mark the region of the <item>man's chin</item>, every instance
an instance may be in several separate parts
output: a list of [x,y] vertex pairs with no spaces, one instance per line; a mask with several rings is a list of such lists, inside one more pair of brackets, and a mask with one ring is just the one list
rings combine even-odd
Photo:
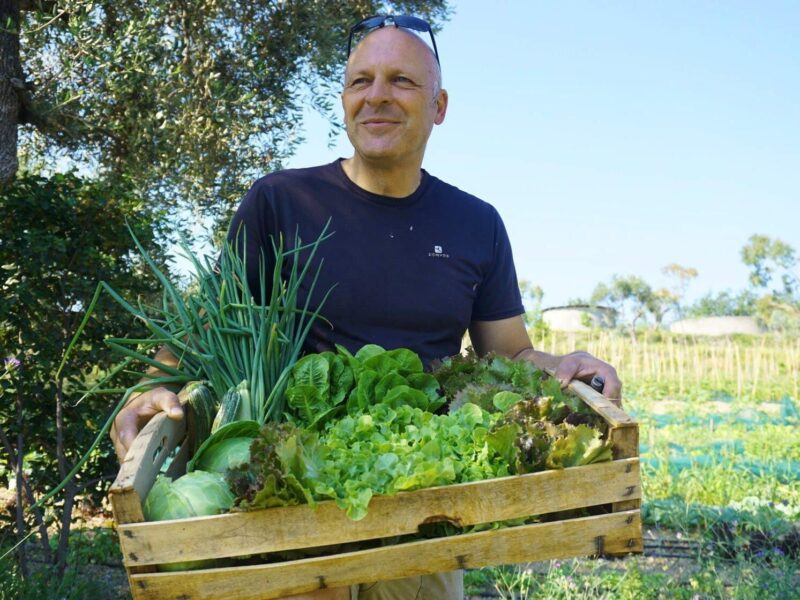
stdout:
[[367,161],[372,162],[378,162],[382,161],[386,162],[390,162],[398,158],[398,153],[395,148],[379,147],[373,147],[363,147],[358,149],[357,154]]

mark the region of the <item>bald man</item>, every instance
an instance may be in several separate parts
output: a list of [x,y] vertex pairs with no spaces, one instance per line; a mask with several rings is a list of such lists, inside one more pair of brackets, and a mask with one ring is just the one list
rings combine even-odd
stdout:
[[[335,234],[323,243],[318,254],[325,262],[310,303],[313,310],[327,290],[334,288],[305,344],[308,353],[333,349],[339,343],[354,352],[369,342],[388,348],[407,347],[418,353],[425,363],[458,353],[466,330],[479,355],[491,352],[555,369],[564,386],[573,378],[588,379],[598,374],[605,379],[604,395],[618,402],[622,386],[613,367],[581,351],[560,357],[533,350],[522,319],[523,310],[510,246],[502,220],[491,205],[428,174],[421,165],[432,128],[445,120],[448,103],[437,57],[420,37],[388,19],[367,32],[348,58],[342,100],[347,135],[354,149],[353,156],[317,167],[276,172],[257,180],[240,205],[230,227],[229,240],[237,244],[252,270],[249,274],[250,290],[260,290],[257,268],[260,259],[273,264],[272,240],[280,236],[291,245],[299,229],[301,240],[315,240],[329,219]],[[457,572],[315,592],[295,597],[311,600],[352,599],[371,600],[455,600],[463,597],[462,573]],[[111,434],[121,461],[140,427],[155,413],[166,410],[171,418],[183,418],[175,393],[160,387],[137,396],[118,416]],[[172,365],[176,360],[163,348],[157,359]],[[304,289],[297,303],[303,306],[308,291]],[[233,236],[242,229],[246,236]]]

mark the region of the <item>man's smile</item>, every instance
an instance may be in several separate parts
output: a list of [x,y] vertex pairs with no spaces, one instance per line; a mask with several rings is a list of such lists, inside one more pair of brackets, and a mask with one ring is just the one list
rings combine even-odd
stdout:
[[361,121],[361,125],[371,130],[379,130],[384,128],[388,128],[399,124],[399,121],[385,118],[369,118]]

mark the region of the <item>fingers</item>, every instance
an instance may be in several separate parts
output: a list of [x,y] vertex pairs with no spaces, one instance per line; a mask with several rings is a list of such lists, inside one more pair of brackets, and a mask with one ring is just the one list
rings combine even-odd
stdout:
[[150,392],[152,404],[156,412],[166,412],[168,417],[175,420],[179,420],[183,418],[184,412],[177,395],[165,388],[156,388]]
[[617,375],[616,371],[612,368],[610,368],[610,375],[606,376],[602,394],[619,407],[621,407],[621,403],[622,383]]
[[602,394],[617,406],[621,406],[621,398],[622,384],[614,368],[610,365],[584,352],[580,352],[564,356],[560,362],[555,372],[555,376],[560,382],[563,390],[574,379],[588,380],[597,374],[604,379]]
[[123,461],[129,449],[142,427],[156,414],[160,412],[165,412],[169,418],[179,420],[183,418],[183,410],[176,394],[164,388],[156,388],[133,398],[118,414],[112,426],[110,433],[119,462]]
[[560,382],[562,389],[566,388],[573,379],[580,377],[581,365],[580,360],[580,356],[576,354],[571,354],[563,357],[556,368],[554,375]]
[[129,406],[120,411],[114,423],[117,432],[117,436],[114,443],[119,462],[123,461],[138,432],[137,421],[138,423],[138,414],[135,406]]

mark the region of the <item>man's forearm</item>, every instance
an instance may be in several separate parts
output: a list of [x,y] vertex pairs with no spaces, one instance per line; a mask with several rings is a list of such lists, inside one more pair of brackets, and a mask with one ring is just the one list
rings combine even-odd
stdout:
[[561,357],[557,356],[530,348],[526,348],[512,357],[515,360],[527,360],[531,362],[540,369],[556,369],[561,361]]
[[514,360],[524,359],[529,361],[541,369],[557,369],[562,360],[567,356],[574,356],[581,355],[590,356],[584,351],[576,351],[562,356],[558,356],[530,348],[526,348],[513,356]]

